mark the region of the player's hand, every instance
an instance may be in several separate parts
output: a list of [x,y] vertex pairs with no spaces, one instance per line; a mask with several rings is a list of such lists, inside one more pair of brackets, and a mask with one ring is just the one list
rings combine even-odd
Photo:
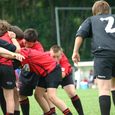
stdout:
[[73,52],[72,57],[72,61],[77,64],[78,64],[79,60],[80,62],[80,57],[78,52]]
[[22,55],[17,53],[13,53],[13,57],[18,60],[21,61],[26,58]]
[[14,32],[10,31],[8,31],[8,34],[11,39],[16,38],[16,34]]

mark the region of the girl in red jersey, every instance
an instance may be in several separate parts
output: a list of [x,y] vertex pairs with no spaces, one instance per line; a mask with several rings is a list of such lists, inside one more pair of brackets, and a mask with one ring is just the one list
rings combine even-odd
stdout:
[[[28,108],[29,104],[29,101],[27,97],[27,96],[31,96],[33,93],[33,89],[35,89],[36,83],[39,81],[38,76],[37,74],[37,80],[36,77],[35,73],[31,73],[31,81],[28,82],[28,84],[23,84],[20,88],[21,100],[21,104],[23,111],[24,115],[29,115],[29,106]],[[26,47],[31,48],[39,51],[44,52],[44,49],[42,45],[38,40],[39,40],[39,34],[35,29],[31,28],[28,28],[30,29],[26,29],[24,32],[25,46]],[[52,108],[48,108],[44,110],[45,109],[42,109],[44,113],[44,114],[49,112],[54,115],[55,113],[55,108],[53,107],[54,108],[50,107]],[[19,80],[22,82],[25,82],[24,78],[26,77],[26,81],[28,81],[27,78],[28,78],[26,75],[25,77],[21,74],[22,76],[19,77],[23,79]],[[35,99],[37,98],[36,95],[37,95],[36,93],[38,93],[39,92],[35,90],[35,93],[34,93]],[[47,95],[44,95],[44,98],[47,102]],[[29,78],[30,78],[30,74],[28,74]]]
[[[3,57],[0,57],[0,71],[1,69],[0,73],[1,75],[0,82],[1,86],[3,89],[3,91],[6,102],[7,113],[8,115],[11,114],[11,115],[14,114],[14,105],[15,107],[14,100],[14,94],[13,90],[15,86],[15,74],[13,69],[13,65],[11,60]],[[8,32],[10,28],[10,24],[6,21],[2,20],[0,20],[0,39],[2,39],[8,42],[9,43],[11,43],[15,45],[17,50],[21,49],[20,48],[19,44],[18,43],[15,38],[15,36],[12,38],[9,37],[9,34],[12,34],[12,32]]]
[[[19,41],[20,46],[23,47],[24,47],[25,40],[22,38],[24,38],[24,34],[22,30],[17,26],[10,26],[10,32],[8,32],[9,37],[12,38],[16,37],[17,38],[12,41],[16,40],[15,41],[17,40],[17,42],[18,40],[17,45]],[[19,79],[16,79],[16,85],[17,87],[14,88],[14,96],[15,106],[14,115],[19,115],[20,114],[19,107],[19,94],[17,90],[18,87],[17,83],[18,85]],[[5,48],[11,51],[16,52],[14,51],[18,52],[19,51],[15,49],[17,48],[12,45],[14,44],[10,45],[5,41],[1,39],[0,40],[1,40],[0,45]],[[5,104],[6,106],[5,102],[4,97],[2,94],[2,90],[0,90],[1,92],[1,98],[0,99],[1,103],[1,107],[3,111],[4,115],[6,113],[5,110],[6,112],[6,108]],[[18,62],[20,61],[14,60],[13,61],[13,68],[15,69],[19,68],[20,63]],[[16,71],[15,72],[16,74]]]
[[[12,44],[7,44],[9,43],[4,40],[0,39],[0,47],[5,48],[13,52],[17,51],[16,50],[16,46],[15,46]],[[1,89],[0,87],[0,103],[2,110],[3,114],[5,115],[6,113],[6,102],[4,98],[3,91],[2,87]],[[15,115],[19,115],[20,114],[16,114],[20,112],[18,111],[17,110],[17,106],[15,102],[15,109],[14,113]],[[1,54],[3,51],[4,54],[5,52],[5,51],[1,49],[0,50]],[[7,57],[6,56],[6,58],[7,58]],[[15,94],[16,94],[16,93],[15,92]],[[17,101],[18,101],[18,100],[17,99]],[[19,110],[19,109],[18,108],[18,110]],[[1,52],[1,51],[2,51],[2,52]]]
[[72,68],[67,58],[63,52],[62,48],[57,45],[55,45],[51,47],[50,50],[50,55],[60,64],[62,72],[62,76],[63,78],[61,84],[64,89],[68,95],[72,102],[72,103],[79,115],[84,115],[84,114],[81,102],[79,97],[76,93],[76,92],[72,76]]
[[[36,74],[32,72],[27,72],[26,70],[26,74],[23,73],[25,73],[24,69],[22,69],[19,79],[19,80],[21,84],[19,89],[21,90],[19,90],[20,96],[20,103],[22,111],[23,114],[25,115],[29,115],[30,113],[29,114],[30,108],[29,100],[28,96],[31,96],[33,94],[33,90],[34,90],[37,84],[38,79],[39,81],[38,77],[39,78],[37,74],[36,76]],[[29,28],[25,30],[24,33],[25,47],[37,50],[43,52],[44,52],[43,46],[41,44],[38,40],[39,38],[38,32],[36,30],[32,28]]]

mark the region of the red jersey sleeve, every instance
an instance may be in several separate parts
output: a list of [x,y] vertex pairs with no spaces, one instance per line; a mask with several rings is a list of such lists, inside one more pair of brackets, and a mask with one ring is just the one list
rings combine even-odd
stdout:
[[21,48],[20,53],[20,54],[24,56],[26,58],[20,63],[23,65],[28,64],[28,61],[29,49],[25,48]]
[[33,49],[35,49],[39,51],[44,52],[44,49],[41,43],[37,41],[37,43],[36,41],[32,48]]
[[[1,64],[10,65],[12,66],[12,60],[10,59],[5,58],[1,56],[0,57],[0,62]],[[7,32],[2,36],[0,36],[0,40],[1,39],[7,42],[12,44],[12,42],[8,34],[8,32]]]
[[67,75],[72,72],[72,68],[70,64],[68,59],[67,58],[63,52],[62,57],[59,63],[61,65],[62,71],[66,73],[66,75]]

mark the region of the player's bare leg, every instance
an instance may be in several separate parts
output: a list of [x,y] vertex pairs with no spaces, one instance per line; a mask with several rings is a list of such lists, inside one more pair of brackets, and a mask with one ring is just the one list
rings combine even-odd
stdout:
[[72,84],[64,86],[64,89],[68,95],[72,102],[74,107],[75,107],[76,111],[80,114],[78,115],[84,115],[84,114],[81,102],[79,97],[76,93],[75,86]]
[[3,91],[6,102],[7,113],[11,113],[13,115],[14,113],[14,106],[15,108],[14,99],[14,89],[4,89],[3,87]]
[[101,111],[101,115],[110,115],[110,113],[111,101],[110,96],[111,84],[111,80],[107,80],[99,79],[97,77],[97,84],[99,92],[99,102]]
[[115,107],[115,77],[113,77],[111,83],[111,87],[112,97],[114,105]]
[[19,105],[19,91],[18,93],[17,88],[14,88],[14,100],[15,104],[14,113],[15,115],[19,115],[20,114]]
[[48,96],[52,103],[64,113],[64,115],[72,115],[72,114],[69,109],[68,109],[66,105],[62,100],[57,97],[56,92],[56,88],[47,88],[47,92]]
[[50,112],[54,115],[56,115],[55,105],[51,102],[47,94],[47,92],[45,92],[44,97],[48,103],[48,104],[50,108]]
[[48,103],[44,97],[44,96],[46,89],[40,87],[36,87],[35,92],[35,98],[39,104],[42,109],[44,113],[46,113],[50,112],[50,108],[48,104]]

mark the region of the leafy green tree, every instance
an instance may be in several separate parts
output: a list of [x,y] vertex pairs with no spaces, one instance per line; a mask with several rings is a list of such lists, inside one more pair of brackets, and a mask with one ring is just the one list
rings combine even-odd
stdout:
[[[0,0],[0,19],[2,19],[6,20],[12,24],[12,25],[16,25],[20,27],[24,30],[31,27],[37,29],[40,34],[40,41],[43,45],[46,50],[50,50],[48,49],[53,45],[57,43],[56,32],[55,12],[55,7],[91,7],[95,0]],[[57,13],[59,13],[59,21],[60,31],[61,45],[71,62],[71,57],[73,49],[76,32],[78,28],[83,21],[87,17],[91,16],[91,10],[84,10],[86,11],[80,10],[76,11],[70,10],[72,11],[62,10],[64,11],[61,10]],[[81,56],[81,60],[91,60],[92,58],[92,56],[90,52],[90,45],[91,39],[87,39],[82,47],[81,46],[80,52]],[[113,0],[108,0],[106,1],[110,3],[110,5],[115,6],[115,1]]]

